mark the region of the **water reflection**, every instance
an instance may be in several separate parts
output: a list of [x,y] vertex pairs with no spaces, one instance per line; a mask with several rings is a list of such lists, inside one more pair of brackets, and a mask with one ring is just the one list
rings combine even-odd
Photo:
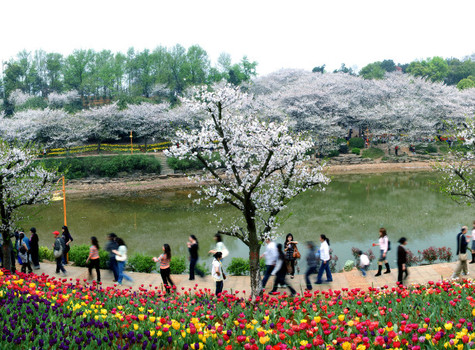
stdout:
[[[394,248],[389,260],[394,260],[398,237],[404,236],[408,238],[408,246],[413,252],[431,245],[455,247],[454,238],[462,224],[469,225],[473,219],[473,210],[468,207],[462,207],[432,189],[429,182],[435,179],[431,173],[391,173],[384,174],[334,176],[332,182],[324,192],[308,191],[292,201],[282,217],[288,217],[279,231],[283,234],[291,232],[300,243],[301,253],[306,254],[304,241],[317,241],[320,234],[325,233],[331,240],[333,250],[340,258],[341,265],[351,257],[351,246],[366,250],[377,240],[379,226],[387,229]],[[92,196],[88,198],[68,197],[68,223],[76,243],[89,245],[89,236],[96,235],[104,245],[107,233],[114,232],[125,239],[131,253],[138,252],[157,255],[163,243],[170,244],[175,255],[187,255],[186,240],[189,234],[194,233],[200,240],[200,252],[202,257],[215,244],[212,238],[217,229],[217,220],[214,214],[228,222],[236,216],[235,209],[225,206],[212,210],[202,205],[195,204],[188,196],[197,197],[193,190],[169,190],[113,196]],[[41,245],[51,246],[53,239],[50,233],[62,227],[62,206],[59,201],[46,206],[42,206],[35,217],[23,223],[23,227],[37,226]],[[246,256],[247,248],[239,241],[226,237],[225,242],[232,256]]]

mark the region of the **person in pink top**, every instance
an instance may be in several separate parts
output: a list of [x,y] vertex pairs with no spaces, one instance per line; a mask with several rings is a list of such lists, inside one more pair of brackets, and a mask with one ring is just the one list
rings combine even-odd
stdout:
[[170,276],[170,269],[171,253],[171,249],[169,245],[168,244],[164,244],[162,248],[163,252],[157,259],[157,257],[153,257],[153,261],[159,263],[160,263],[160,274],[167,292],[169,288],[171,288],[175,285]]
[[88,266],[89,276],[91,280],[92,278],[92,269],[95,268],[97,277],[97,282],[101,282],[100,267],[99,244],[97,238],[93,236],[92,238],[91,236],[91,243],[89,255],[86,261],[86,264],[90,264]]

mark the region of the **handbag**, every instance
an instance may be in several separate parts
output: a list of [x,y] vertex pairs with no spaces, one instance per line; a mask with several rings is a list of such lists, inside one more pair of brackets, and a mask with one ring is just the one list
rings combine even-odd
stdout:
[[61,242],[59,242],[59,248],[58,250],[54,250],[53,253],[54,257],[56,258],[60,258],[63,254],[63,250]]
[[295,259],[300,259],[301,257],[301,255],[296,245],[294,246],[293,257]]

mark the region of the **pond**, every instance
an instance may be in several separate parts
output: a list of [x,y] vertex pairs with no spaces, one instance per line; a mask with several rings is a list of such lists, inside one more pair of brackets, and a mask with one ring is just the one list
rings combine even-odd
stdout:
[[[289,207],[280,217],[287,218],[278,231],[283,235],[291,231],[299,244],[303,258],[306,250],[303,243],[310,240],[317,242],[320,234],[324,233],[331,239],[331,247],[339,259],[338,267],[342,268],[345,261],[352,258],[351,248],[356,247],[365,250],[372,248],[376,254],[378,250],[370,246],[377,241],[379,227],[386,227],[393,247],[389,257],[391,264],[396,258],[397,240],[402,236],[408,238],[408,248],[414,252],[432,246],[439,247],[446,246],[455,250],[455,236],[463,225],[471,226],[474,217],[472,208],[459,205],[437,192],[430,183],[436,178],[432,173],[409,172],[405,173],[394,173],[334,176],[331,183],[324,192],[310,190],[302,194],[290,203]],[[217,231],[217,216],[229,221],[238,211],[228,206],[211,209],[191,201],[198,196],[195,191],[187,189],[113,195],[92,195],[88,198],[67,196],[68,225],[73,236],[75,244],[89,244],[90,236],[97,236],[101,244],[105,245],[107,233],[114,232],[125,240],[131,254],[136,252],[158,255],[164,242],[170,244],[174,255],[187,255],[186,243],[188,235],[194,233],[199,239],[201,257],[209,259],[205,253],[214,246],[212,237]],[[53,242],[52,230],[60,230],[63,223],[62,201],[27,209],[30,218],[21,222],[26,231],[31,226],[37,227],[41,245],[50,247]],[[233,256],[247,257],[247,247],[236,239],[225,237],[225,243]]]

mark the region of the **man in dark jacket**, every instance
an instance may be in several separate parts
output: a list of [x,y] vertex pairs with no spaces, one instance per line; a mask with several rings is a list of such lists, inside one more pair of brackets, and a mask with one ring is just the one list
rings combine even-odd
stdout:
[[106,249],[109,254],[109,267],[111,270],[114,276],[114,278],[113,282],[117,282],[118,280],[118,266],[117,261],[115,255],[112,251],[115,250],[117,251],[119,246],[118,245],[116,241],[116,237],[117,237],[115,233],[109,233],[107,237],[108,241],[107,246],[106,244]]
[[462,270],[462,275],[468,275],[467,254],[467,249],[468,243],[466,238],[466,234],[468,230],[467,226],[463,226],[460,233],[457,236],[457,248],[456,253],[458,256],[458,261],[454,272],[452,276],[453,279],[458,278]]
[[40,269],[39,258],[39,238],[36,232],[36,228],[32,227],[30,230],[31,237],[30,240],[30,251],[29,251],[33,265],[33,269],[38,270],[36,269]]

